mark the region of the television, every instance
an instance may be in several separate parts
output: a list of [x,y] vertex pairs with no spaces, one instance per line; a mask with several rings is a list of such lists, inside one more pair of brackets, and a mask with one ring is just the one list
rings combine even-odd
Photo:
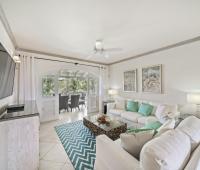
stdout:
[[13,59],[5,49],[0,42],[0,99],[5,98],[12,95],[13,93],[14,80],[15,74],[15,70],[16,64]]

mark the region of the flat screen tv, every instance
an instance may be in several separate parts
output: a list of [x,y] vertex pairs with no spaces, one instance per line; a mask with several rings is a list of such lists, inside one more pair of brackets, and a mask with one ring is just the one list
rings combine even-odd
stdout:
[[12,58],[2,45],[0,42],[0,99],[5,98],[12,95],[13,93],[14,80],[15,74],[15,68],[16,64]]

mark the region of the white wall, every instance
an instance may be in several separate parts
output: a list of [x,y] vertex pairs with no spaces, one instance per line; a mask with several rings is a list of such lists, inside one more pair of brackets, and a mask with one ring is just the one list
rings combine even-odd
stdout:
[[[186,92],[200,92],[200,42],[193,43],[171,49],[149,55],[141,57],[142,58],[133,59],[116,64],[110,66],[110,88],[119,89],[119,96],[127,98],[137,98],[156,101],[160,101],[168,103],[173,103],[186,104]],[[157,94],[141,93],[141,68],[147,66],[155,65],[157,64],[162,64],[163,68],[163,94]],[[138,70],[138,93],[123,92],[123,72],[127,70],[135,69],[136,67]]]
[[[11,56],[12,56],[15,50],[14,46],[9,37],[0,19],[0,42],[6,49]],[[5,98],[4,99],[0,99],[0,107],[6,104],[14,102],[13,101],[13,96]]]

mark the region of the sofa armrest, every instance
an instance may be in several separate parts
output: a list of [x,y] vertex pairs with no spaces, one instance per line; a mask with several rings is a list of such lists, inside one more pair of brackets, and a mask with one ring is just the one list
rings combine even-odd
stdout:
[[113,141],[105,135],[101,135],[96,138],[96,158],[95,165],[94,169],[97,170],[140,170],[140,166],[139,161],[132,156],[127,152],[120,146],[118,145]]

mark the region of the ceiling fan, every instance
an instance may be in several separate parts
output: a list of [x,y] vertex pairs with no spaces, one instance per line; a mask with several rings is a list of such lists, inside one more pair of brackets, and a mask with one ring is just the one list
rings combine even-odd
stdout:
[[108,58],[109,58],[109,54],[107,53],[111,52],[115,52],[122,51],[122,48],[104,48],[103,40],[102,39],[98,39],[97,41],[96,39],[95,45],[93,50],[93,54],[88,56],[87,59],[88,59],[94,56],[95,55],[103,55],[103,57]]

